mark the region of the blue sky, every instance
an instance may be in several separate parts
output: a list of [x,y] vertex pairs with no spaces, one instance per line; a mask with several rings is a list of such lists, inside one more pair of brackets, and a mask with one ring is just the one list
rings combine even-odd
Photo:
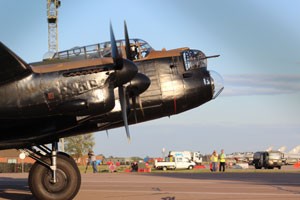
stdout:
[[[300,2],[296,0],[246,0],[242,1],[236,0],[221,1],[213,0],[202,1],[198,0],[153,0],[109,1],[89,0],[85,1],[73,0],[63,0],[62,5],[59,9],[59,46],[60,50],[109,40],[109,21],[112,20],[116,38],[123,38],[123,20],[127,21],[130,36],[147,40],[154,49],[171,49],[181,47],[189,47],[202,50],[208,55],[221,54],[219,58],[209,60],[209,69],[215,70],[223,76],[225,83],[225,90],[218,98],[196,109],[168,118],[164,118],[141,124],[130,126],[132,141],[129,145],[123,128],[109,130],[109,138],[105,132],[95,133],[96,142],[95,153],[102,153],[107,156],[161,156],[161,151],[163,147],[167,150],[193,150],[207,153],[224,148],[227,153],[238,151],[253,151],[265,149],[270,146],[277,148],[284,145],[290,149],[300,143],[300,11]],[[42,1],[28,0],[24,1],[12,0],[1,0],[0,5],[0,40],[26,61],[31,62],[40,60],[47,51],[48,31],[46,16],[46,0]]]

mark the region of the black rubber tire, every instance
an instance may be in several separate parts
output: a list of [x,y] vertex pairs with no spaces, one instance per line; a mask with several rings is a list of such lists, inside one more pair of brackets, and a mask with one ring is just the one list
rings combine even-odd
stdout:
[[69,159],[69,160],[74,167],[78,169],[79,174],[80,176],[80,172],[77,165],[75,161],[71,156],[64,152],[59,152],[57,153],[59,156],[63,156],[67,159]]
[[263,168],[257,165],[255,165],[255,169],[260,169]]
[[[33,165],[29,173],[28,184],[30,189],[32,193],[36,199],[46,200],[70,200],[74,198],[77,194],[80,188],[81,182],[81,176],[78,168],[76,164],[73,159],[64,154],[59,154],[58,152],[57,159],[57,183],[54,184],[50,182],[52,175],[52,171],[47,167],[38,162]],[[50,158],[46,157],[42,159],[49,164],[50,162]]]
[[188,167],[189,170],[192,170],[193,168],[192,164],[191,166]]

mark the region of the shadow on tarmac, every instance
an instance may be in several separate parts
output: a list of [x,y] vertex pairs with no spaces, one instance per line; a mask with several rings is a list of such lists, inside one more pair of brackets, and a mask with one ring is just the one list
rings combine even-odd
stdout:
[[[0,176],[0,199],[15,200],[33,200],[34,198],[29,189],[27,181],[27,178],[17,178],[1,177],[1,173]],[[23,194],[25,193],[31,193],[29,194]]]

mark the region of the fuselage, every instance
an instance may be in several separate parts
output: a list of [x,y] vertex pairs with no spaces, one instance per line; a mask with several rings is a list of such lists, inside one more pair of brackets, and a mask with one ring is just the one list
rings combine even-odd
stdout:
[[[138,61],[136,63],[140,73],[142,73],[149,77],[151,81],[150,87],[138,97],[140,98],[136,108],[137,121],[135,121],[134,117],[132,101],[129,99],[131,109],[129,115],[129,122],[131,123],[142,122],[162,117],[174,115],[199,106],[213,98],[213,89],[210,83],[211,79],[209,71],[204,67],[200,69],[192,69],[189,71],[185,71],[184,63],[181,55],[177,56],[158,58],[152,60]],[[99,118],[99,126],[102,122],[107,125],[102,128],[106,130],[108,123],[110,127],[118,127],[122,125],[122,119],[119,117],[117,121],[116,119],[119,115],[120,109],[115,112],[110,112],[106,114],[104,119]]]
[[41,73],[33,73],[26,77],[16,82],[11,82],[1,86],[0,95],[0,119],[2,118],[8,119],[39,118],[66,114],[78,116],[93,114],[94,111],[101,110],[105,113],[110,111],[114,106],[113,84],[108,79],[109,75],[105,73],[99,73],[89,74],[85,76],[68,76],[72,72],[64,71],[57,71],[59,72]]
[[[0,99],[0,148],[20,148],[49,142],[62,137],[110,129],[123,126],[122,116],[116,84],[116,78],[112,64],[108,59],[110,50],[102,47],[101,51],[93,51],[89,54],[81,52],[89,46],[58,53],[53,61],[42,62],[31,64],[34,73],[20,80],[6,84],[1,86],[0,95],[7,97]],[[206,66],[207,58],[201,51],[184,48],[171,50],[154,51],[144,40],[132,39],[131,44],[135,46],[134,52],[136,53],[134,61],[138,68],[138,72],[148,77],[151,83],[149,88],[136,96],[132,97],[127,92],[128,116],[129,123],[138,123],[176,114],[199,106],[209,101],[217,96],[223,88],[220,82],[221,78],[216,74],[208,71]],[[130,88],[134,83],[132,76],[130,81],[124,81],[124,87]],[[122,52],[122,39],[118,43],[118,48]],[[108,48],[108,43],[96,44]],[[99,62],[95,65],[86,65],[93,62]],[[72,58],[70,51],[76,55]]]

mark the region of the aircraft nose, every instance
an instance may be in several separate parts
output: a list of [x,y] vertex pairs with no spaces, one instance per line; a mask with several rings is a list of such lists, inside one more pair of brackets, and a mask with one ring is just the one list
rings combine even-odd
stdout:
[[216,72],[212,70],[209,71],[211,80],[211,84],[213,95],[213,99],[214,99],[223,91],[224,87],[224,81],[221,75]]

